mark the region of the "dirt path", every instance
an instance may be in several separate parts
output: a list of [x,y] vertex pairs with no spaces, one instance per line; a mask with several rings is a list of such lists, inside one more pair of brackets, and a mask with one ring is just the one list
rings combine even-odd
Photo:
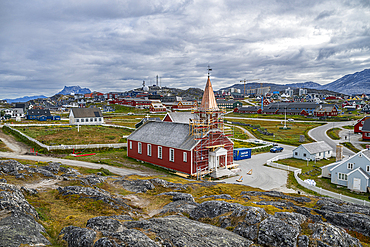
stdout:
[[[14,152],[18,154],[24,154],[30,151],[30,147],[23,143],[15,140],[14,136],[3,133],[2,128],[0,131],[0,140],[10,149]],[[3,127],[1,126],[0,126],[1,128]]]

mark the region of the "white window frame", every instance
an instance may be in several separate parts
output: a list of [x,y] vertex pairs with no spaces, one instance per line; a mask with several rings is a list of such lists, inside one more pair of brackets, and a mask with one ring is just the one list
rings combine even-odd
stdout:
[[140,142],[138,142],[138,154],[142,154],[142,143]]
[[174,149],[170,148],[169,151],[169,161],[174,162],[174,155],[175,157]]
[[187,152],[183,152],[183,162],[187,162]]
[[160,146],[158,146],[158,158],[161,159],[162,159],[162,147]]
[[148,156],[152,156],[152,148],[151,144],[147,144],[147,154]]
[[347,169],[352,170],[353,170],[354,164],[355,163],[347,163]]
[[370,165],[367,165],[366,168],[366,172],[370,172]]
[[129,148],[132,149],[132,141],[130,141],[129,144]]
[[348,181],[348,179],[347,174],[343,173],[338,173],[338,180],[344,181]]

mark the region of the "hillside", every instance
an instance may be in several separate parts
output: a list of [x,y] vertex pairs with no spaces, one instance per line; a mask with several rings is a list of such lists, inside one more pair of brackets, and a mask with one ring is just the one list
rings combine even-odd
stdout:
[[1,212],[0,224],[4,230],[0,232],[0,246],[41,245],[106,247],[107,246],[165,247],[186,246],[200,247],[233,246],[354,246],[370,246],[370,208],[323,197],[309,197],[296,194],[285,194],[273,191],[267,192],[242,185],[188,180],[169,175],[160,177],[118,176],[103,168],[98,170],[63,166],[59,163],[40,163],[10,160],[0,160],[0,174]]
[[322,86],[318,89],[325,89],[342,93],[349,95],[358,94],[370,94],[370,69],[366,69],[362,71],[352,74],[346,75],[339,79],[331,83]]

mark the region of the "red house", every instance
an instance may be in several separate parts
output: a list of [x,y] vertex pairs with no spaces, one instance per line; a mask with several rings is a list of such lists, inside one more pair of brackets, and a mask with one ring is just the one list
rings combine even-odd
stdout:
[[366,120],[370,118],[370,116],[366,116],[361,119],[357,121],[357,122],[354,126],[354,133],[362,133],[362,129],[364,124]]
[[337,108],[336,107],[332,105],[324,106],[321,105],[315,109],[314,112],[314,116],[318,117],[322,117],[337,116],[338,114]]
[[364,122],[363,126],[362,127],[362,139],[368,141],[366,140],[370,140],[370,119],[366,119]]
[[233,142],[227,137],[223,131],[223,122],[220,118],[222,113],[217,106],[209,76],[201,104],[195,113],[200,117],[191,120],[187,123],[169,122],[160,122],[148,121],[135,131],[127,138],[128,142],[127,155],[132,158],[191,175],[211,173],[216,177],[226,173],[230,173],[227,168],[233,164]]
[[157,113],[166,112],[167,109],[166,108],[161,102],[152,102],[152,103],[149,108],[150,113]]

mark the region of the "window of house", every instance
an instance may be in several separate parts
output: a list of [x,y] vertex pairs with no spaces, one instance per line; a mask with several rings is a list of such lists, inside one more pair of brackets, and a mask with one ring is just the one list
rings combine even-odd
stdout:
[[147,155],[149,156],[153,155],[152,154],[151,144],[147,144]]
[[90,119],[86,118],[86,122],[89,122],[89,120]]
[[140,142],[138,142],[138,153],[141,154],[142,154],[142,143]]
[[370,137],[370,133],[366,133],[366,136],[369,137]]
[[296,157],[298,154],[298,152],[295,152]]
[[132,141],[130,141],[129,144],[130,149],[132,149]]
[[347,165],[347,169],[351,169],[352,171],[354,164],[352,163],[348,163]]
[[174,161],[174,149],[169,149],[169,161],[175,162]]
[[160,146],[158,146],[158,158],[161,159],[162,159],[162,147]]
[[304,153],[303,156],[306,157],[306,153]]
[[338,173],[338,179],[340,180],[347,181],[347,174],[342,173]]
[[183,152],[183,162],[187,162],[187,153],[185,152]]
[[90,122],[93,122],[93,118],[90,118]]
[[97,120],[97,118],[94,118],[95,123]]
[[370,167],[369,164],[366,168],[366,172],[370,172]]
[[81,119],[81,122],[84,122],[84,119]]
[[76,119],[76,122],[79,122],[79,119]]

